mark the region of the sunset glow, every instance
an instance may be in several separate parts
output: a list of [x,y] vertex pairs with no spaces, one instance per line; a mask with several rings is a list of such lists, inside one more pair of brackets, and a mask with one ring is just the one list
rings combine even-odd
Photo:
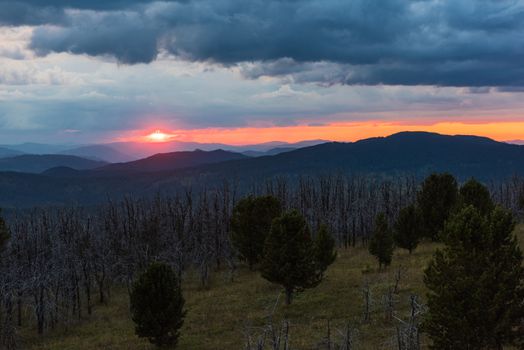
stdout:
[[396,122],[370,121],[368,122],[344,122],[315,126],[302,125],[278,127],[211,128],[183,130],[183,129],[164,131],[157,130],[144,136],[144,132],[139,130],[129,132],[125,135],[109,141],[142,141],[160,143],[175,140],[185,142],[218,143],[237,145],[244,145],[274,141],[295,142],[306,140],[320,139],[343,142],[349,142],[372,137],[386,136],[403,131],[423,131],[454,135],[460,134],[484,136],[500,141],[524,140],[524,121],[498,122],[478,122],[472,123],[450,122],[444,122],[429,124],[419,124],[411,122]]
[[[0,137],[3,146],[30,143],[84,145],[118,141],[136,141],[154,148],[173,141],[233,144],[237,145],[274,141],[296,142],[305,139],[351,141],[409,130],[486,136],[501,141],[524,139],[524,85],[521,66],[524,28],[519,16],[520,8],[503,1],[468,1],[466,6],[450,0],[416,2],[416,6],[369,6],[367,1],[275,2],[269,7],[259,3],[256,11],[250,6],[222,6],[222,0],[203,1],[210,17],[224,20],[208,21],[199,16],[202,1],[184,1],[187,13],[178,9],[176,2],[140,1],[141,7],[134,2],[118,1],[102,7],[98,2],[69,2],[16,0],[24,11],[11,12],[0,6],[6,15],[0,27]],[[317,35],[308,36],[310,41],[296,40],[296,34],[310,27]],[[184,22],[170,19],[185,13],[191,26],[175,25]],[[375,18],[386,18],[392,22],[377,27]],[[349,14],[366,13],[372,9],[373,14],[353,19]],[[495,19],[502,26],[494,31],[488,24]],[[243,18],[232,26],[231,18]]]
[[164,133],[159,130],[157,130],[154,132],[147,136],[151,142],[164,142],[168,141],[170,137],[168,134]]

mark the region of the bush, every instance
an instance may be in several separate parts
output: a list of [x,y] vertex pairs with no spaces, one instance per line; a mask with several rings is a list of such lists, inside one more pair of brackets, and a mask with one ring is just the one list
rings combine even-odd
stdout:
[[132,318],[136,325],[135,332],[139,337],[145,337],[153,344],[157,346],[165,346],[176,347],[179,336],[179,331],[183,324],[183,320],[185,316],[185,311],[183,311],[184,299],[181,292],[180,283],[174,271],[167,265],[159,263],[153,263],[139,278],[134,284],[132,290],[130,299]]

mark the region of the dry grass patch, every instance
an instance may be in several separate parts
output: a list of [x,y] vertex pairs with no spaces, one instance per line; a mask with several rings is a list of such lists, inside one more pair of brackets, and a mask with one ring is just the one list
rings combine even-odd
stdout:
[[[410,294],[415,294],[424,300],[425,290],[422,279],[424,269],[438,245],[425,242],[410,255],[406,251],[396,250],[391,267],[383,271],[377,271],[378,265],[364,247],[339,251],[339,258],[328,270],[324,281],[316,288],[297,295],[290,306],[284,306],[282,294],[273,316],[276,326],[283,318],[290,321],[291,343],[294,349],[310,349],[323,339],[326,333],[326,326],[329,319],[334,329],[340,328],[348,322],[358,328],[358,349],[375,349],[388,348],[393,340],[396,322],[385,322],[382,297],[388,287],[394,284],[396,270],[402,265],[403,273],[399,286],[399,294],[395,296],[398,315],[407,318]],[[225,272],[215,272],[210,290],[201,290],[196,276],[189,276],[184,283],[184,292],[188,312],[179,343],[179,349],[206,350],[243,349],[244,339],[243,332],[246,326],[257,327],[265,325],[281,289],[262,279],[257,272],[240,269],[233,282],[229,282]],[[147,342],[136,337],[128,308],[128,297],[126,291],[120,289],[113,297],[108,305],[98,305],[90,318],[68,328],[55,331],[40,338],[34,336],[34,329],[22,331],[27,340],[23,347],[34,349],[60,349],[83,350],[98,349],[131,350],[154,349]],[[363,306],[363,288],[367,281],[370,286],[374,303],[370,323],[362,324]],[[521,245],[524,249],[524,226],[519,226],[517,230]]]

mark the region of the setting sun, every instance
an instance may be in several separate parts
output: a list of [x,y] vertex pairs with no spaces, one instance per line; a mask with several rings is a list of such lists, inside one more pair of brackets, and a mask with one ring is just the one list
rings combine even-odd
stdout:
[[169,140],[170,139],[170,135],[167,134],[160,131],[161,130],[157,130],[149,135],[148,134],[148,139],[153,142],[164,142]]

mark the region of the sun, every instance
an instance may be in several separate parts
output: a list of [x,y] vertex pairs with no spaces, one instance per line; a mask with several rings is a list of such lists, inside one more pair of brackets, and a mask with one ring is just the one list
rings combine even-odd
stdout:
[[156,131],[148,135],[148,139],[153,142],[164,142],[169,140],[171,136],[159,130],[156,130]]

